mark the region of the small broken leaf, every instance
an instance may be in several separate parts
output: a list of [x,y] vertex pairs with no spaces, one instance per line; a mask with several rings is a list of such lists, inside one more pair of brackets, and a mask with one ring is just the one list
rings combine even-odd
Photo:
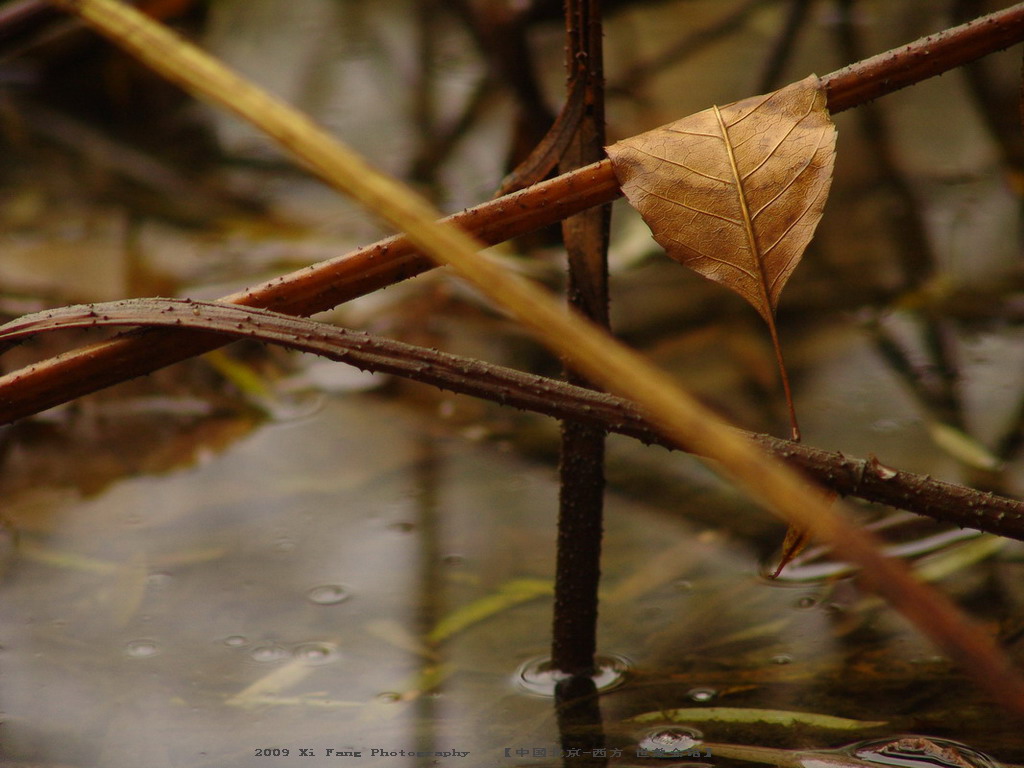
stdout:
[[828,112],[820,80],[814,75],[770,94],[748,98],[720,108],[716,106],[606,148],[625,196],[644,218],[657,241],[673,259],[740,294],[759,312],[769,326],[789,404],[794,440],[799,436],[773,318],[783,289],[810,241],[825,206],[834,166],[836,132]]
[[[810,541],[809,531],[797,526],[789,525],[782,545],[779,560],[775,568],[768,576],[772,579],[777,579],[788,565],[803,552]],[[830,504],[837,500],[838,494],[834,491],[817,488],[812,483],[808,489],[812,492],[822,493],[824,502]]]
[[787,529],[784,541],[782,547],[782,553],[779,562],[774,570],[770,575],[770,578],[774,579],[778,577],[786,566],[798,555],[805,549],[809,541],[809,535],[807,531],[801,528],[790,525]]

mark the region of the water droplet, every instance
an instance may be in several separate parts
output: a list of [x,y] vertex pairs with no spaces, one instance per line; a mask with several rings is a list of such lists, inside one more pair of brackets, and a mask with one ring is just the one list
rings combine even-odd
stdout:
[[337,648],[334,644],[326,642],[313,642],[301,643],[293,648],[293,657],[311,665],[320,665],[329,663],[337,659],[339,655]]
[[224,638],[223,643],[230,647],[241,647],[248,644],[248,640],[246,637],[239,635],[232,635]]
[[306,596],[309,601],[319,605],[334,605],[342,602],[351,597],[351,591],[346,587],[339,584],[327,584],[314,587],[307,591]]
[[700,703],[706,703],[713,700],[717,695],[718,691],[712,688],[699,687],[691,689],[687,694],[688,697],[695,702]]
[[680,727],[662,727],[647,733],[638,741],[638,748],[648,754],[644,756],[667,757],[676,757],[700,746],[701,733],[692,729]]
[[147,658],[155,656],[160,653],[160,648],[156,641],[147,639],[138,639],[130,641],[126,644],[125,651],[127,655],[133,658]]
[[282,646],[274,643],[263,643],[253,647],[250,651],[249,655],[255,661],[262,663],[271,663],[283,660],[290,655],[288,650]]
[[[545,656],[529,660],[520,665],[516,671],[514,681],[517,687],[529,693],[542,696],[554,697],[556,684],[570,676],[552,668],[550,657]],[[598,691],[608,691],[622,684],[631,668],[631,662],[620,656],[600,656],[595,659],[597,669],[593,677],[595,686]]]
[[987,755],[963,744],[946,739],[910,735],[897,738],[858,742],[839,751],[865,761],[878,764],[903,768],[962,768],[969,766],[976,768],[998,768],[999,763]]
[[884,465],[874,460],[873,464],[873,468],[879,479],[884,480],[891,480],[896,478],[899,474],[898,470],[892,468]]

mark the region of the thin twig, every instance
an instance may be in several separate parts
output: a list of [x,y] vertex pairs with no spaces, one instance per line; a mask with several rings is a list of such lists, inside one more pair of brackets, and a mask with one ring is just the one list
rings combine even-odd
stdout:
[[[878,200],[881,192],[890,196],[886,209],[893,238],[899,245],[897,253],[902,268],[903,290],[909,293],[923,285],[932,277],[937,266],[934,250],[928,237],[921,203],[901,166],[899,153],[879,104],[867,103],[857,110],[856,117],[862,134],[872,155],[878,182],[872,186],[872,199]],[[842,61],[857,61],[863,56],[853,17],[855,12],[855,0],[840,0],[837,6],[840,21],[834,28]]]
[[[266,310],[185,299],[135,299],[126,301],[58,308],[24,316],[0,328],[0,343],[8,343],[37,334],[62,329],[113,326],[187,327],[214,332],[223,338],[252,338],[319,355],[365,370],[400,376],[444,389],[559,419],[585,422],[648,443],[676,449],[632,403],[618,396],[476,360]],[[886,466],[875,459],[864,459],[794,443],[764,434],[735,430],[826,488],[844,495],[913,512],[938,520],[1024,541],[1024,502]]]
[[790,0],[790,6],[783,24],[768,56],[758,82],[757,91],[766,92],[776,87],[784,71],[787,64],[795,52],[797,38],[805,25],[813,0]]
[[609,92],[633,93],[647,79],[720,40],[743,26],[752,12],[763,5],[775,0],[747,0],[743,4],[708,25],[685,36],[648,60],[642,61],[630,67],[608,86]]
[[502,197],[540,182],[556,167],[576,133],[584,113],[585,87],[583,81],[577,80],[572,83],[563,106],[547,133],[524,160],[523,160],[504,178],[494,197]]

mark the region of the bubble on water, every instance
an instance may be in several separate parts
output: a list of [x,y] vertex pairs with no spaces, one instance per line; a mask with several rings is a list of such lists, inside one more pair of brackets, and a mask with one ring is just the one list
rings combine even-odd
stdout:
[[638,748],[648,753],[644,756],[675,757],[700,747],[702,735],[699,731],[688,728],[671,726],[663,727],[648,732],[638,740]]
[[715,689],[706,687],[698,687],[688,691],[687,696],[693,701],[699,703],[706,703],[711,701],[716,697],[718,692]]
[[277,391],[272,397],[260,398],[260,402],[269,418],[276,422],[293,422],[308,419],[314,416],[324,408],[327,398],[320,392],[307,390],[300,392],[291,392]]
[[908,735],[895,738],[857,742],[838,751],[869,763],[902,768],[999,768],[1000,764],[989,756],[962,743],[940,738]]
[[770,658],[771,663],[779,665],[784,665],[789,664],[793,662],[793,657],[788,654],[778,654]]
[[872,423],[869,428],[874,431],[884,433],[892,432],[904,428],[904,424],[899,421],[891,419],[879,419]]
[[248,639],[241,635],[233,635],[226,637],[223,641],[224,645],[231,647],[242,647],[248,644]]
[[310,665],[320,665],[329,663],[337,659],[339,655],[337,647],[333,643],[314,641],[296,645],[293,649],[292,653],[293,657]]
[[[553,668],[550,657],[545,656],[531,659],[518,666],[513,679],[515,684],[519,689],[535,695],[553,697],[558,683],[569,678],[569,675]],[[604,692],[612,689],[623,683],[632,665],[628,660],[621,656],[611,655],[595,658],[596,670],[592,677],[597,691]]]
[[129,657],[136,658],[149,658],[160,654],[160,647],[156,641],[148,639],[136,639],[127,643],[125,647],[125,652]]
[[296,540],[286,536],[282,536],[274,540],[273,545],[274,550],[281,553],[287,553],[292,551],[296,548],[297,544]]
[[146,582],[147,586],[154,589],[166,588],[172,580],[172,576],[167,573],[158,572],[149,574],[146,578]]
[[314,587],[307,591],[306,596],[309,601],[318,605],[333,605],[341,603],[351,597],[351,593],[349,589],[343,585],[339,584],[327,584]]
[[280,661],[290,656],[288,649],[276,643],[262,643],[255,646],[250,650],[249,655],[253,660],[262,663],[271,663]]

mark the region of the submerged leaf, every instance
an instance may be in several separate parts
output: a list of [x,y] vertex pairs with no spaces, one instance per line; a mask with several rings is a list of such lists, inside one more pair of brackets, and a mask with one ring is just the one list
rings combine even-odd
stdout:
[[933,442],[953,457],[970,467],[991,472],[998,472],[1003,468],[1004,462],[979,441],[958,428],[939,422],[930,422],[927,426]]
[[868,721],[845,718],[824,714],[795,711],[752,708],[708,707],[690,707],[649,712],[629,718],[633,722],[655,722],[660,721],[683,722],[714,721],[740,723],[753,723],[757,722],[787,726],[801,724],[824,729],[849,730],[880,727],[888,723],[884,721]]
[[427,635],[428,643],[440,643],[470,626],[490,618],[511,608],[540,597],[553,594],[553,583],[548,580],[534,579],[515,579],[502,584],[497,591],[487,595],[467,605],[461,606],[441,619]]
[[740,294],[771,324],[783,288],[806,248],[821,217],[831,181],[835,155],[835,128],[826,109],[826,99],[818,78],[812,75],[779,91],[712,108],[610,146],[607,151],[626,197],[642,216],[670,257]]

